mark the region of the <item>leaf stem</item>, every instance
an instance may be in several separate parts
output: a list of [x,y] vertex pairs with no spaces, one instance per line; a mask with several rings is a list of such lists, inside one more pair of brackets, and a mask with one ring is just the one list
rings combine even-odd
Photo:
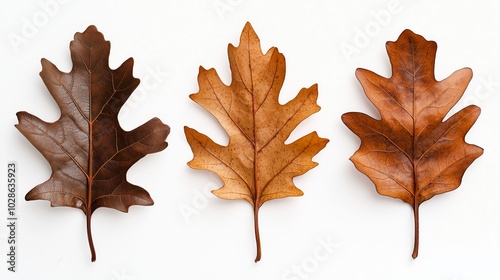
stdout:
[[256,243],[257,249],[257,253],[255,261],[257,263],[261,258],[261,250],[260,237],[258,221],[258,213],[259,209],[255,204],[254,209],[254,224]]
[[414,231],[415,229],[414,238],[414,247],[412,255],[413,260],[414,259],[418,256],[419,238],[419,206],[416,200],[414,203],[413,213],[414,211],[414,220],[415,226]]
[[90,248],[91,254],[91,261],[94,262],[95,262],[96,258],[96,254],[93,242],[91,230],[91,214],[87,214],[87,232],[88,240]]

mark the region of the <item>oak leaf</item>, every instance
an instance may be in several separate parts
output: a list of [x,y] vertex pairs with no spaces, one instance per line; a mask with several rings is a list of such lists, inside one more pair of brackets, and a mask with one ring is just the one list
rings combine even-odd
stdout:
[[419,230],[419,205],[436,195],[451,191],[459,187],[464,173],[471,163],[483,153],[483,149],[465,142],[465,136],[480,115],[480,108],[474,105],[466,107],[444,121],[446,115],[462,96],[472,77],[472,69],[466,68],[457,71],[442,81],[435,81],[434,68],[437,43],[427,40],[409,30],[405,30],[395,42],[388,42],[386,46],[392,67],[392,77],[385,78],[365,69],[356,69],[356,75],[369,99],[377,108],[381,116],[380,121],[362,113],[352,112],[343,115],[342,120],[361,140],[361,146],[350,159],[358,170],[370,178],[379,194],[401,199],[412,207],[414,213],[415,231],[414,251],[411,257],[416,258],[418,254]]
[[222,179],[224,186],[211,192],[222,199],[242,199],[247,201],[253,206],[255,234],[257,246],[256,263],[261,257],[261,252],[258,222],[258,210],[266,201],[293,196],[300,196],[304,193],[294,185],[292,178],[305,173],[317,165],[311,158],[327,145],[328,139],[318,137],[317,133],[313,132],[289,144],[284,143],[294,128],[302,121],[321,109],[316,103],[318,93],[316,84],[307,89],[303,88],[294,99],[283,105],[278,102],[279,93],[285,79],[285,58],[274,46],[264,55],[261,50],[260,41],[251,25],[247,23],[243,29],[238,47],[228,45],[228,54],[232,76],[232,83],[228,86],[223,83],[214,69],[206,70],[200,66],[198,78],[199,92],[189,97],[214,115],[230,136],[228,146],[218,145],[205,135],[189,127],[185,127],[185,133],[194,155],[193,159],[188,164],[191,168],[211,170]]
[[86,215],[88,239],[93,262],[96,258],[91,231],[91,217],[94,211],[100,207],[112,208],[126,213],[131,205],[152,205],[153,201],[147,191],[140,187],[129,183],[126,179],[127,170],[136,162],[147,154],[157,152],[166,148],[167,144],[165,140],[169,132],[169,127],[156,118],[131,131],[125,131],[120,127],[117,116],[120,109],[138,85],[140,81],[132,76],[133,58],[128,59],[118,68],[113,70],[108,67],[110,44],[94,26],[89,26],[85,32],[75,34],[75,38],[70,44],[71,58],[74,65],[70,73],[63,73],[47,60],[42,58],[42,69],[40,76],[61,110],[60,118],[52,123],[47,123],[26,112],[17,112],[19,123],[16,127],[40,152],[50,164],[52,171],[51,177],[45,182],[36,186],[26,194],[26,200],[49,200],[52,206],[66,206],[81,209]]

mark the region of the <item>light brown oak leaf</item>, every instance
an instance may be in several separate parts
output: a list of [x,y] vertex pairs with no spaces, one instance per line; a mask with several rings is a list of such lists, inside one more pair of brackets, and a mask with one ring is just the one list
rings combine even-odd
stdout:
[[258,223],[258,210],[266,201],[293,196],[300,196],[304,193],[294,185],[292,178],[303,174],[317,165],[311,158],[327,145],[328,140],[318,137],[317,133],[313,132],[289,144],[284,143],[292,131],[302,121],[321,109],[316,103],[318,94],[317,85],[301,90],[295,98],[283,105],[278,102],[278,97],[285,78],[285,58],[274,46],[264,55],[261,50],[259,40],[251,25],[247,23],[242,32],[239,46],[228,45],[228,53],[232,77],[231,85],[225,85],[220,79],[214,69],[206,70],[200,66],[198,78],[199,92],[189,97],[214,115],[229,135],[229,142],[227,146],[217,144],[205,135],[189,127],[185,127],[185,134],[195,157],[187,164],[192,168],[210,170],[217,174],[225,184],[219,189],[212,191],[217,197],[225,199],[242,199],[247,201],[253,206],[255,234],[257,246],[256,263],[261,257],[261,250]]

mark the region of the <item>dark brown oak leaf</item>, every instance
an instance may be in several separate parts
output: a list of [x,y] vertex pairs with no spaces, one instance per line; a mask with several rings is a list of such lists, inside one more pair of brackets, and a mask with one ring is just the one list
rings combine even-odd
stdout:
[[361,140],[361,146],[350,159],[358,170],[370,178],[379,194],[401,199],[412,207],[414,213],[415,231],[414,251],[411,257],[416,258],[418,254],[419,230],[419,205],[436,195],[451,191],[459,187],[464,173],[471,163],[483,153],[483,149],[465,142],[465,136],[477,119],[480,113],[479,107],[471,105],[461,110],[443,122],[444,117],[460,99],[472,77],[472,69],[466,68],[457,71],[442,81],[435,81],[434,68],[437,43],[427,40],[409,30],[405,30],[395,42],[388,42],[386,46],[392,67],[392,76],[386,79],[366,69],[356,69],[356,75],[369,99],[377,108],[381,116],[380,121],[362,113],[352,112],[343,115],[342,120]]
[[139,84],[139,79],[132,77],[133,59],[128,59],[116,70],[110,69],[108,63],[110,44],[94,26],[89,26],[84,33],[76,33],[70,47],[73,69],[68,73],[63,73],[47,60],[42,59],[41,78],[60,108],[61,116],[56,122],[48,123],[26,112],[17,112],[19,123],[16,127],[40,152],[50,164],[52,171],[51,177],[45,182],[35,187],[27,193],[26,200],[49,200],[52,206],[67,206],[81,209],[86,215],[88,240],[91,252],[91,260],[95,262],[96,256],[91,231],[91,217],[94,211],[100,207],[113,208],[123,212],[128,212],[128,208],[133,205],[152,205],[153,201],[147,191],[126,181],[127,170],[136,162],[147,154],[161,151],[167,147],[165,140],[169,132],[169,127],[156,118],[131,131],[125,131],[120,127],[117,116],[121,107]]
[[227,132],[230,140],[227,146],[218,145],[205,135],[185,126],[185,134],[195,157],[188,164],[191,168],[211,170],[222,179],[224,185],[219,189],[212,191],[218,197],[224,199],[242,199],[247,201],[253,206],[255,234],[257,246],[256,263],[261,257],[261,250],[258,223],[258,211],[264,202],[274,199],[292,196],[300,196],[304,193],[294,185],[292,178],[303,174],[317,165],[311,158],[327,145],[328,140],[319,137],[315,131],[289,144],[284,143],[294,128],[302,121],[321,109],[316,103],[318,93],[316,84],[307,89],[302,89],[294,99],[283,105],[278,102],[279,93],[285,79],[285,58],[274,46],[264,55],[261,50],[260,41],[249,22],[242,31],[239,47],[229,44],[228,53],[233,82],[228,86],[223,84],[214,69],[206,70],[200,66],[198,78],[199,92],[189,97],[214,115]]

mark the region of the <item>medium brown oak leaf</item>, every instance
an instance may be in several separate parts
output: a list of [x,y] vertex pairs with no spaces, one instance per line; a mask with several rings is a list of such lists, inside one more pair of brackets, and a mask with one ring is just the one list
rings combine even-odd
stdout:
[[434,68],[437,43],[427,40],[409,30],[405,30],[395,42],[388,42],[386,46],[392,67],[392,77],[385,78],[365,69],[356,69],[356,75],[369,99],[377,108],[381,116],[380,121],[362,113],[352,112],[343,115],[342,120],[361,140],[360,149],[350,158],[356,168],[370,178],[379,194],[401,199],[413,208],[415,227],[413,258],[418,256],[419,228],[419,205],[433,196],[454,190],[460,185],[464,173],[471,163],[483,153],[483,149],[465,142],[465,136],[480,114],[479,107],[471,105],[461,110],[443,122],[444,117],[460,99],[472,77],[471,69],[465,68],[455,72],[443,81],[435,81]]
[[169,127],[156,118],[131,131],[125,131],[120,127],[117,116],[121,107],[139,84],[139,79],[132,77],[133,59],[128,59],[116,70],[109,69],[108,63],[110,44],[94,26],[89,26],[84,33],[76,33],[74,40],[70,44],[71,58],[74,65],[70,73],[63,73],[47,60],[42,59],[42,69],[40,76],[61,110],[61,117],[53,123],[47,123],[26,112],[17,112],[19,123],[16,127],[40,152],[48,161],[52,170],[52,175],[47,181],[35,187],[26,194],[26,200],[49,200],[52,206],[67,206],[81,209],[86,215],[88,240],[91,252],[91,260],[95,262],[96,256],[91,231],[91,217],[93,212],[100,207],[113,208],[123,212],[128,212],[128,208],[133,205],[152,205],[153,201],[147,191],[126,181],[127,170],[136,162],[147,154],[161,151],[167,147],[165,140],[169,132]]
[[264,55],[261,50],[259,39],[249,22],[243,29],[238,47],[228,45],[228,53],[233,82],[228,86],[223,84],[214,69],[206,70],[200,66],[198,78],[199,92],[189,97],[214,115],[230,136],[228,146],[218,145],[205,135],[185,126],[185,134],[195,157],[188,164],[191,168],[211,170],[222,179],[224,185],[219,189],[212,191],[218,197],[224,199],[242,199],[247,201],[253,206],[255,234],[257,246],[256,263],[261,257],[261,250],[258,223],[258,212],[263,203],[270,200],[292,196],[300,196],[304,193],[294,185],[292,178],[303,174],[317,165],[311,158],[327,145],[328,139],[318,137],[317,133],[313,132],[288,145],[284,143],[294,128],[302,121],[321,108],[316,104],[317,96],[317,85],[301,90],[294,99],[283,105],[278,102],[279,93],[285,79],[285,58],[274,46]]

